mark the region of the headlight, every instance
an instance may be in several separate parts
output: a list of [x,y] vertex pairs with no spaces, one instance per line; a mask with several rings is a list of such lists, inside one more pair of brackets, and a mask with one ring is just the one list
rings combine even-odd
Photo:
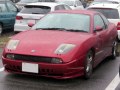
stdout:
[[73,44],[62,44],[56,49],[55,53],[58,54],[64,54],[68,52],[76,46]]
[[61,59],[57,58],[52,58],[51,63],[58,64],[59,64],[63,63]]
[[11,59],[14,60],[14,54],[7,54],[6,57],[7,59]]
[[8,42],[7,49],[15,50],[16,49],[18,44],[19,44],[19,40],[11,40]]

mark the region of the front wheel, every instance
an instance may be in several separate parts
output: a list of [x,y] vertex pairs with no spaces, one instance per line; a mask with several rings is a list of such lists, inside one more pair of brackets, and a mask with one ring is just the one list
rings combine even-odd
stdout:
[[118,49],[117,41],[116,41],[113,43],[112,52],[111,58],[114,59],[116,58],[117,54],[117,47]]
[[91,50],[87,53],[85,63],[84,69],[85,67],[84,72],[84,77],[85,79],[89,79],[91,77],[93,70],[93,57],[94,59],[93,51]]

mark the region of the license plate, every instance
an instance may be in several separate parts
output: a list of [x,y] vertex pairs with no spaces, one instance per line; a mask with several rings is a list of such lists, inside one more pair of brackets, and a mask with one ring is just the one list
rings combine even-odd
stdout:
[[20,20],[19,23],[25,25],[23,24],[27,24],[28,21],[26,20]]
[[22,63],[22,71],[24,72],[37,73],[38,73],[38,69],[39,71],[38,67],[39,68],[38,65],[39,64],[26,63]]
[[32,23],[35,24],[37,22],[34,20],[23,20],[19,21],[19,23],[24,24]]
[[31,23],[35,24],[35,20],[28,20],[27,23]]

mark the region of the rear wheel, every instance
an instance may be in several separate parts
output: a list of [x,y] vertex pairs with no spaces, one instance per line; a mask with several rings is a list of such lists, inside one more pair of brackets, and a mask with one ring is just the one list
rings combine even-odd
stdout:
[[117,35],[117,41],[120,42],[120,40]]
[[118,44],[117,46],[117,41],[115,41],[112,48],[112,56],[111,54],[112,59],[115,59],[117,55],[118,51],[117,53]]
[[85,79],[89,79],[91,77],[93,70],[93,57],[94,59],[93,51],[91,50],[87,53],[85,63],[84,69],[85,67],[84,71],[84,75]]

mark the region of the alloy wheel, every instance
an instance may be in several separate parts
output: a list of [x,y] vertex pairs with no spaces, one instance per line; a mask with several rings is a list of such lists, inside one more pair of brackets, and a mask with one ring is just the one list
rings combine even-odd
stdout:
[[93,69],[93,52],[91,51],[89,51],[86,57],[85,70],[85,79],[89,79],[91,76]]

